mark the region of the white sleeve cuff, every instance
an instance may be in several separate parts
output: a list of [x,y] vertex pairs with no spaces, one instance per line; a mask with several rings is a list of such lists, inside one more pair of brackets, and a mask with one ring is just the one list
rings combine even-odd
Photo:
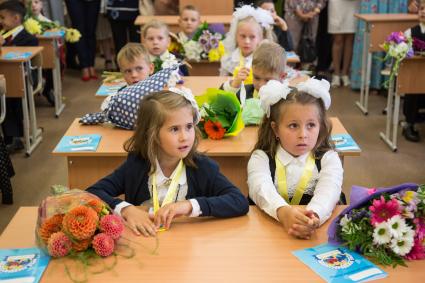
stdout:
[[223,83],[223,90],[228,91],[235,93],[237,93],[239,91],[240,87],[238,88],[236,88],[232,87],[230,83],[231,83],[231,80],[227,80],[227,81]]
[[133,205],[125,201],[123,201],[116,205],[116,206],[114,210],[114,212],[115,214],[121,216],[122,218],[121,211],[122,209],[128,206],[129,206]]
[[197,200],[195,199],[189,199],[190,202],[192,206],[192,211],[190,215],[188,216],[191,217],[197,217],[203,214],[202,213],[202,212],[199,204]]

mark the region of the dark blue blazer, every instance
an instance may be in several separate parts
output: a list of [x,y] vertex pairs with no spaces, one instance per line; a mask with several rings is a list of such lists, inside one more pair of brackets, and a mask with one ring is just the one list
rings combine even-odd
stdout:
[[[193,159],[198,168],[186,166],[186,171],[188,187],[188,191],[186,199],[196,199],[200,206],[202,212],[202,216],[227,217],[241,216],[247,213],[249,209],[248,201],[240,191],[225,176],[220,173],[218,165],[214,161],[207,157],[202,155],[198,155]],[[126,161],[110,175],[102,179],[88,189],[87,191],[96,195],[106,202],[113,209],[122,201],[118,196],[124,193],[126,201],[134,205],[139,205],[143,202],[151,198],[148,186],[148,179],[150,166],[148,161],[130,153]]]
[[28,32],[24,29],[20,32],[19,32],[7,46],[38,46],[38,39],[33,35]]

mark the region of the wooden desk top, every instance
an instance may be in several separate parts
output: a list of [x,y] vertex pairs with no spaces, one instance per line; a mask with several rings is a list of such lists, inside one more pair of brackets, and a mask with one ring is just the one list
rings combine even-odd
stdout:
[[[135,23],[135,25],[143,25],[153,19],[159,20],[160,21],[168,25],[178,25],[178,21],[179,17],[178,15],[174,15],[154,16],[140,16],[140,15],[136,18]],[[232,15],[202,15],[201,18],[201,22],[205,21],[209,24],[220,23],[226,24],[230,24],[230,23],[232,19]]]
[[[311,247],[326,242],[327,238],[326,234],[329,222],[325,223],[310,240],[298,240],[287,235],[280,224],[252,205],[248,215],[236,218],[225,219],[203,218],[184,218],[176,220],[169,231],[163,232],[158,235],[159,247],[155,255],[149,253],[155,245],[155,239],[134,236],[127,230],[123,236],[134,241],[130,245],[136,252],[135,258],[125,259],[119,256],[117,263],[113,270],[98,274],[89,274],[89,282],[140,282],[141,278],[145,282],[292,282],[323,282],[319,276],[291,254],[292,251]],[[0,237],[0,248],[22,248],[35,246],[34,232],[37,216],[37,207],[21,207]],[[390,267],[383,269],[389,274],[384,282],[421,282],[425,274],[423,261],[410,261],[407,268],[401,267],[394,269]],[[41,283],[72,282],[65,273],[64,262],[68,263],[70,268],[74,267],[69,260],[61,259],[52,259],[42,277]],[[345,207],[337,207],[333,215],[334,218]],[[119,240],[123,243],[129,243],[124,240]]]
[[[53,151],[53,155],[60,156],[87,156],[91,157],[98,156],[126,156],[127,154],[123,148],[124,142],[131,137],[133,131],[116,128],[110,124],[106,125],[83,125],[79,123],[77,117],[73,122],[64,135],[69,136],[92,134],[100,134],[102,137],[96,152],[59,152]],[[209,156],[228,156],[249,157],[257,139],[258,127],[252,126],[244,128],[238,136],[225,138],[218,141],[207,139],[202,139],[198,147],[198,151],[204,153]],[[334,117],[331,120],[333,124],[333,134],[337,134],[348,133],[337,117]],[[340,154],[343,156],[360,156],[360,151],[346,151]]]
[[415,14],[399,13],[401,14],[355,14],[354,16],[358,18],[367,22],[402,22],[407,21],[418,20],[418,16],[419,15]]
[[[25,62],[30,60],[40,53],[43,49],[43,47],[39,46],[28,47],[24,47],[18,46],[20,47],[14,46],[10,46],[12,47],[1,47],[1,51],[0,62],[4,63],[11,62]],[[3,56],[10,52],[30,52],[32,53],[30,57],[23,59],[4,59]]]

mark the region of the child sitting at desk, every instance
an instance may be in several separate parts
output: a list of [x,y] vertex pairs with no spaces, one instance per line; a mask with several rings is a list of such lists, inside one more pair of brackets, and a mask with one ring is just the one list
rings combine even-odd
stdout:
[[293,51],[293,45],[292,38],[288,29],[288,27],[284,19],[278,16],[275,9],[275,5],[273,0],[261,0],[257,1],[257,7],[259,7],[270,12],[274,20],[273,32],[275,33],[277,41],[285,50],[286,51]]
[[154,72],[154,67],[150,60],[149,53],[143,45],[139,43],[127,43],[119,52],[117,56],[117,61],[121,72],[127,85],[131,85],[143,80],[150,76]]
[[[413,95],[404,95],[403,113],[406,119],[406,124],[402,131],[403,136],[409,141],[414,142],[420,142],[420,137],[419,132],[416,130],[414,125],[418,122],[419,118],[419,110],[425,108],[425,94],[415,94]],[[411,36],[414,42],[413,47],[414,51],[418,51],[416,46],[415,41],[422,42],[423,45],[425,45],[425,0],[420,0],[418,11],[419,24],[407,30],[404,34],[408,37]]]
[[[258,98],[258,92],[260,88],[270,80],[274,80],[283,81],[286,76],[286,54],[284,49],[279,44],[266,40],[265,39],[253,53],[252,68],[253,77],[252,84],[246,84],[243,86],[245,90],[245,99],[254,98]],[[241,72],[237,77],[227,81],[222,86],[222,88],[227,91],[231,91],[237,94],[238,98],[242,103],[243,97],[241,100],[241,87],[243,80],[246,78],[247,72]]]
[[243,81],[247,84],[252,84],[252,72],[251,68],[252,62],[252,54],[263,39],[268,39],[272,40],[272,25],[274,21],[269,12],[262,9],[255,9],[251,6],[246,5],[235,10],[233,16],[229,32],[226,34],[226,38],[222,41],[227,53],[221,58],[220,76],[232,75],[236,79]]
[[[38,46],[38,39],[26,31],[23,26],[23,22],[26,11],[25,6],[21,3],[15,0],[9,0],[0,4],[0,25],[2,26],[2,30],[0,33],[0,45],[5,46]],[[8,97],[6,100],[6,118],[2,126],[4,136],[4,140],[9,151],[13,151],[23,149],[23,144],[20,138],[23,136],[23,118],[21,98],[16,98]]]
[[[272,80],[260,89],[260,97],[261,105],[266,114],[260,126],[257,142],[248,164],[248,179],[249,195],[258,207],[283,224],[284,228],[292,235],[301,238],[308,239],[319,225],[325,222],[330,216],[340,197],[343,177],[343,168],[337,152],[333,150],[330,142],[331,124],[326,115],[326,110],[330,107],[331,101],[329,92],[330,84],[324,80],[310,79],[297,85],[297,89],[291,88],[285,83]],[[306,209],[293,205],[307,205]]]
[[179,21],[178,19],[179,26],[181,30],[177,35],[180,41],[182,42],[186,42],[190,40],[193,36],[195,32],[200,24],[200,14],[196,7],[192,5],[185,5],[180,12]]
[[[248,212],[248,202],[241,192],[220,173],[218,165],[207,157],[197,153],[196,149],[199,142],[199,136],[196,126],[200,119],[197,103],[194,99],[192,93],[185,89],[178,89],[170,88],[170,90],[151,93],[142,99],[139,108],[136,129],[132,137],[125,143],[124,147],[129,154],[127,160],[111,174],[90,187],[88,191],[98,196],[107,203],[115,212],[123,217],[129,226],[137,235],[154,236],[160,227],[168,229],[173,219],[180,216],[196,217],[200,216],[231,217],[243,215]],[[137,208],[141,205],[152,210],[150,212]],[[117,197],[125,194],[125,201]]]
[[178,63],[176,57],[168,51],[168,47],[170,43],[169,31],[168,26],[164,23],[160,21],[156,20],[151,20],[143,26],[142,33],[142,42],[149,54],[150,60],[154,65],[154,73],[163,68],[169,67]]

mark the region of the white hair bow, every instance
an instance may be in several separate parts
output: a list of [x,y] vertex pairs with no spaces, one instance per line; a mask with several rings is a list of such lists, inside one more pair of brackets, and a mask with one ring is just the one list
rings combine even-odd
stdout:
[[259,8],[255,8],[250,5],[245,5],[235,9],[235,12],[233,14],[231,23],[229,31],[226,35],[226,37],[223,41],[226,51],[230,53],[236,49],[236,32],[239,21],[251,16],[259,23],[262,28],[272,28],[274,22],[273,18],[269,12],[263,9]]
[[309,94],[317,98],[322,99],[323,102],[326,110],[328,110],[331,104],[331,99],[329,91],[330,89],[330,83],[326,80],[322,79],[320,80],[313,78],[311,78],[306,81],[298,84],[297,83],[296,87],[298,90]]
[[198,105],[193,95],[191,90],[187,88],[183,87],[179,88],[172,87],[168,89],[170,91],[177,94],[182,95],[186,100],[190,102],[192,106],[195,110],[195,114],[194,121],[197,125],[200,120],[200,114]]
[[263,86],[259,89],[260,103],[262,108],[266,114],[269,119],[270,115],[270,108],[275,104],[282,99],[286,99],[287,95],[291,92],[291,90],[287,82],[282,82],[275,80],[270,80]]

